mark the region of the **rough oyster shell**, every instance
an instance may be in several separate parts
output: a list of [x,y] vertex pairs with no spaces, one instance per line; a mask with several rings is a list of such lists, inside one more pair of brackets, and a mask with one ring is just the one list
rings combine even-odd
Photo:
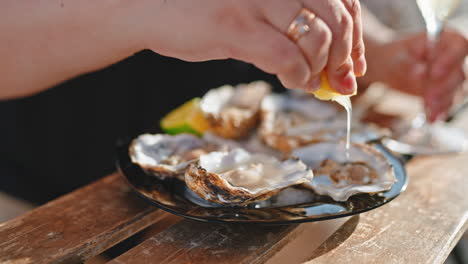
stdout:
[[270,91],[270,86],[265,82],[261,81],[258,81],[247,84],[242,84],[235,87],[228,85],[223,86],[219,88],[211,90],[201,99],[200,106],[210,126],[210,131],[225,138],[232,138],[236,139],[247,135],[250,130],[257,123],[261,101]]
[[358,193],[374,193],[389,190],[396,181],[396,178],[392,167],[388,162],[384,155],[378,150],[368,145],[360,144],[352,144],[349,151],[349,159],[346,157],[345,144],[336,142],[324,142],[296,149],[292,154],[298,157],[314,170],[314,179],[305,185],[312,189],[317,193],[323,195],[327,195],[338,201],[345,201],[351,196]]
[[183,180],[184,171],[190,162],[192,162],[199,158],[199,156],[215,150],[219,148],[218,144],[210,143],[195,136],[190,134],[181,134],[173,136],[162,134],[143,134],[133,140],[130,146],[129,153],[132,161],[148,171],[162,178],[169,177],[177,177]]
[[[263,101],[261,108],[261,114],[262,118],[259,130],[259,135],[266,145],[273,147],[287,153],[296,148],[314,143],[326,141],[337,141],[346,137],[346,117],[339,112],[334,106],[315,99],[303,96],[292,96],[275,94],[267,96]],[[381,137],[387,134],[381,129],[372,125],[363,124],[357,121],[353,121],[351,139],[357,142],[364,142]]]
[[282,162],[273,157],[262,154],[252,154],[242,149],[238,148],[228,152],[214,152],[200,156],[198,163],[190,164],[186,171],[185,177],[185,181],[188,187],[202,198],[210,202],[229,205],[245,205],[251,202],[265,200],[285,188],[292,186],[308,182],[312,179],[313,174],[302,161],[295,159],[289,159]]

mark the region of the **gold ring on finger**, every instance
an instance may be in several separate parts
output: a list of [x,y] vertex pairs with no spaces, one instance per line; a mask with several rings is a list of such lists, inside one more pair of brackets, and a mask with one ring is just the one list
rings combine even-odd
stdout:
[[304,35],[308,32],[310,31],[310,24],[312,20],[316,18],[315,14],[309,10],[305,8],[302,8],[299,12],[295,19],[292,21],[288,28],[287,33],[288,38],[297,43],[298,40]]

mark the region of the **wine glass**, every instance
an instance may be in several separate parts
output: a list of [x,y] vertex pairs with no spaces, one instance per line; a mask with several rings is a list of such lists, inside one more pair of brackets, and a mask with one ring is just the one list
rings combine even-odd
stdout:
[[[428,123],[424,112],[418,114],[408,127],[402,129],[397,137],[399,142],[394,141],[390,147],[397,148],[401,151],[403,149],[410,154],[432,154],[445,153],[462,152],[468,148],[468,138],[462,130],[447,126],[447,124],[441,121],[433,123]],[[434,53],[433,51],[439,39],[440,35],[443,30],[446,21],[460,3],[460,0],[416,0],[419,9],[425,21],[427,38],[427,46],[429,54],[428,59],[432,61]]]

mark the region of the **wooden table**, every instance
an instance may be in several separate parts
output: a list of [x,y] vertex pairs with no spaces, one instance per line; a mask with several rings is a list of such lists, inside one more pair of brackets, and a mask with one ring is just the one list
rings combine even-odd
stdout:
[[[407,165],[410,181],[407,191],[390,203],[376,210],[349,218],[332,220],[323,222],[284,226],[240,225],[232,224],[212,224],[178,218],[148,205],[134,195],[118,174],[113,174],[8,222],[0,223],[0,264],[27,263],[81,263],[146,228],[152,226],[151,235],[144,237],[132,248],[109,262],[114,264],[129,263],[315,263],[442,263],[467,228],[468,210],[468,154],[431,157],[421,157],[411,160]],[[395,95],[384,103],[383,109],[414,113],[415,101]],[[468,112],[464,112],[454,123],[468,132]]]

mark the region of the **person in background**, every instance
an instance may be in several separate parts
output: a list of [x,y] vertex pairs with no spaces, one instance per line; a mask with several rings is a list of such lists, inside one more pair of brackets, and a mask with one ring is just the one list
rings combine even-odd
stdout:
[[[416,5],[416,1],[398,0],[363,0],[364,41],[366,46],[366,54],[368,65],[368,72],[360,81],[361,86],[366,86],[374,82],[382,82],[387,84],[391,87],[406,93],[422,97],[424,101],[428,121],[443,120],[452,105],[456,94],[460,89],[466,78],[464,66],[465,58],[468,54],[468,40],[463,34],[448,27],[442,32],[439,42],[432,52],[428,50],[423,22]],[[467,10],[468,6],[466,2],[460,7]],[[380,20],[375,19],[376,14]]]

